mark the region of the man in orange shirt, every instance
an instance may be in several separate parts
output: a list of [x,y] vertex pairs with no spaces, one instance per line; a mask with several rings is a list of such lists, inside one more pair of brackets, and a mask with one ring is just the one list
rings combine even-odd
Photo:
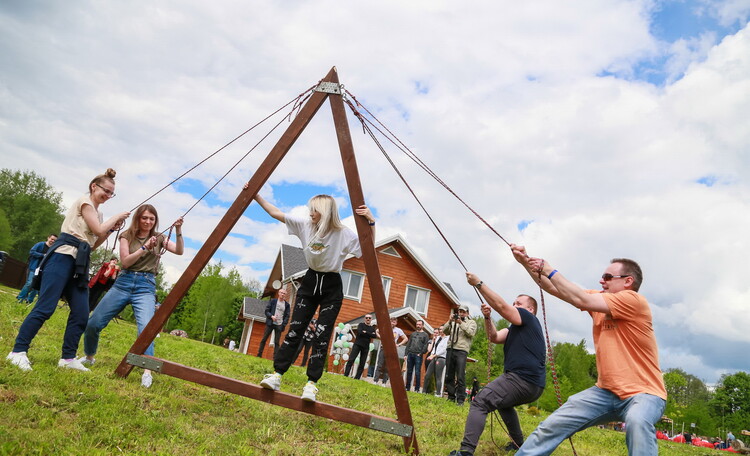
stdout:
[[612,259],[600,281],[602,291],[585,290],[566,279],[563,275],[542,259],[528,257],[524,247],[512,245],[512,251],[516,259],[547,292],[590,314],[593,320],[593,338],[595,347],[598,378],[596,385],[571,397],[530,435],[518,452],[517,456],[550,455],[564,439],[585,428],[613,421],[624,421],[626,425],[626,442],[630,456],[656,456],[658,452],[655,425],[664,412],[667,396],[658,359],[658,353],[649,304],[645,298],[638,293],[643,277],[640,266],[633,260],[622,258]]

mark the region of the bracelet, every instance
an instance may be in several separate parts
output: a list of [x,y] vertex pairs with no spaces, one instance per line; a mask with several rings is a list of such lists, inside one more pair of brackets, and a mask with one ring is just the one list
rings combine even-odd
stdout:
[[480,289],[483,284],[483,281],[481,281],[474,286],[478,289]]
[[144,247],[146,246],[141,246],[141,249],[145,251],[148,250]]
[[182,234],[181,233],[177,233],[176,236],[177,237],[182,237]]
[[559,271],[555,269],[556,270],[554,270],[546,277],[551,280],[554,275]]
[[375,221],[368,221],[368,225],[370,226],[374,226],[375,225]]
[[115,229],[110,229],[109,228],[108,233],[112,233],[116,231]]

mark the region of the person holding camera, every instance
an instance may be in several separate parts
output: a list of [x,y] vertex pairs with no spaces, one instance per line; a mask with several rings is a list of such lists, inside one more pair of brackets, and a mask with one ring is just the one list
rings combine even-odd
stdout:
[[469,307],[465,304],[461,304],[448,322],[442,326],[442,330],[448,337],[448,348],[446,354],[446,362],[447,368],[446,372],[445,385],[448,396],[448,400],[462,406],[466,398],[465,383],[465,369],[468,355],[477,327],[476,322],[469,317]]
[[[524,438],[515,406],[532,402],[538,399],[543,392],[546,380],[545,357],[545,343],[540,322],[536,319],[537,303],[535,299],[527,295],[519,295],[511,305],[490,288],[474,274],[466,272],[467,282],[476,288],[487,301],[482,307],[488,339],[491,343],[504,344],[504,373],[484,387],[471,402],[469,413],[466,421],[464,437],[459,450],[451,452],[449,456],[466,456],[473,455],[486,423],[487,415],[495,410],[499,412],[511,440],[505,447],[505,451],[517,450],[523,442]],[[496,310],[500,315],[510,323],[509,327],[498,331],[490,317],[492,309]]]
[[667,394],[659,364],[658,351],[650,306],[645,297],[638,293],[643,277],[642,269],[635,261],[625,258],[612,259],[599,280],[602,290],[586,290],[570,281],[543,259],[529,257],[523,246],[511,245],[514,257],[543,289],[554,296],[589,314],[592,319],[598,377],[596,385],[572,396],[536,428],[516,455],[549,455],[565,439],[577,432],[595,425],[620,420],[625,422],[626,444],[630,455],[656,456],[658,452],[655,424],[661,417],[665,409]]

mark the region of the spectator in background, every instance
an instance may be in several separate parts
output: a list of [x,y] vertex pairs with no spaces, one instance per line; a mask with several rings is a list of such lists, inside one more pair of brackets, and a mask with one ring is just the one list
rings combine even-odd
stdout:
[[273,332],[274,336],[274,359],[278,350],[280,343],[280,336],[289,320],[290,310],[290,305],[287,301],[287,292],[284,288],[277,291],[277,298],[269,300],[265,309],[266,323],[266,327],[259,346],[257,356],[261,358],[269,335]]
[[114,283],[120,270],[117,259],[116,257],[112,257],[110,261],[102,265],[94,277],[89,282],[89,311],[92,312],[96,307],[102,294],[109,290]]
[[308,359],[309,352],[312,347],[315,336],[317,325],[317,318],[312,318],[302,337],[298,348],[294,356],[295,361],[304,348],[303,359],[302,357],[301,367],[305,367],[307,363]]
[[[386,355],[381,342],[381,348],[377,360],[375,372],[373,378],[374,383],[378,384],[381,374],[383,381],[382,383],[384,387],[388,381],[389,377],[387,370],[385,367],[385,359]],[[398,347],[406,345],[408,339],[403,330],[397,327],[397,318],[394,317],[390,318],[392,338],[393,336],[398,350]],[[379,329],[376,329],[376,336],[382,340],[382,337]],[[388,332],[387,331],[384,327],[384,332]]]
[[376,329],[372,325],[372,315],[368,314],[364,316],[364,321],[360,323],[357,328],[357,334],[346,366],[344,375],[349,376],[352,367],[358,355],[360,357],[355,379],[360,379],[370,350],[370,343],[376,336]]
[[420,319],[416,324],[416,330],[410,336],[406,346],[404,359],[406,363],[407,374],[406,377],[406,391],[410,391],[412,380],[412,373],[416,370],[414,388],[414,392],[419,392],[421,381],[421,373],[423,356],[426,351],[429,344],[429,335],[423,330],[424,322]]
[[448,395],[448,400],[462,406],[466,398],[465,377],[465,371],[467,359],[477,327],[476,323],[469,315],[469,307],[465,304],[461,304],[457,312],[452,315],[451,319],[442,326],[442,330],[448,337],[448,348],[446,356],[447,371],[445,381],[446,390]]
[[46,241],[36,243],[29,251],[27,281],[20,291],[16,298],[19,303],[24,303],[31,304],[35,299],[38,291],[32,287],[33,278],[36,270],[49,248],[57,239],[57,234],[50,234]]
[[427,359],[429,363],[426,370],[422,391],[424,393],[431,393],[431,381],[434,377],[436,387],[435,392],[435,397],[442,397],[442,383],[448,340],[444,335],[440,327],[435,330],[437,335],[436,339],[433,340]]

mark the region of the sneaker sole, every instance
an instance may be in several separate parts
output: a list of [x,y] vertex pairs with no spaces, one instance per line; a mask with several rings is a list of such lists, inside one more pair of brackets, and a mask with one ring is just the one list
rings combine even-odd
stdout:
[[281,389],[278,387],[273,387],[273,386],[263,382],[261,382],[260,385],[265,389],[273,391],[277,391]]
[[314,397],[313,397],[302,395],[301,398],[303,401],[310,402],[316,402],[316,398]]

